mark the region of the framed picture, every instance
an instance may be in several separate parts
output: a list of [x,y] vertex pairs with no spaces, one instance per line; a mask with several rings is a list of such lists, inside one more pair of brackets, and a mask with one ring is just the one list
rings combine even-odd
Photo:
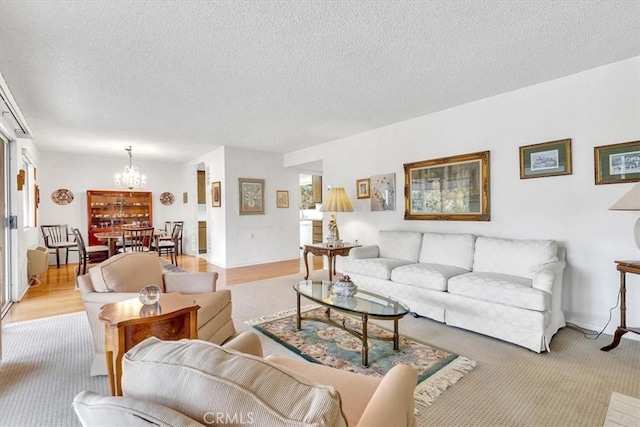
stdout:
[[221,182],[219,181],[215,181],[217,182],[212,182],[211,186],[212,202],[212,207],[221,207]]
[[520,178],[523,179],[564,175],[568,175],[572,174],[571,150],[571,139],[553,141],[525,146],[520,147]]
[[368,178],[364,179],[358,179],[356,182],[356,189],[357,199],[366,199],[370,198],[370,180],[371,179]]
[[624,143],[595,147],[594,150],[595,174],[595,185],[640,181],[640,141],[633,141]]
[[395,173],[389,173],[391,174],[377,175],[370,177],[371,195],[371,211],[391,211],[395,210],[395,200],[396,196],[395,185]]
[[239,210],[240,215],[264,214],[264,189],[265,181],[262,179],[257,179],[239,178]]
[[289,195],[288,191],[284,190],[277,190],[277,198],[276,196],[277,202],[277,208],[288,208],[289,206]]
[[188,192],[183,192],[183,196],[182,194],[183,200],[183,204],[187,204],[188,202]]
[[480,152],[449,157],[404,164],[405,176],[405,220],[443,220],[490,221],[489,200],[489,151]]

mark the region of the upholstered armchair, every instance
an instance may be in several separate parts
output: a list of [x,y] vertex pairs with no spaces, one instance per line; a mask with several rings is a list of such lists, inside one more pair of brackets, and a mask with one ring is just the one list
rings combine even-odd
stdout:
[[415,426],[414,393],[418,375],[412,367],[400,364],[394,367],[383,377],[368,376],[296,359],[270,356],[263,359],[260,338],[254,332],[245,332],[221,347],[213,344],[196,340],[164,341],[152,337],[140,343],[127,352],[123,359],[123,397],[105,397],[89,391],[80,392],[74,400],[73,406],[82,426],[116,425],[139,426],[159,425],[166,426],[241,425],[274,426],[294,425],[319,426]]
[[91,368],[90,375],[106,375],[104,323],[98,319],[102,305],[138,297],[139,291],[144,287],[152,284],[157,285],[165,292],[177,292],[190,295],[200,307],[198,311],[198,339],[220,344],[235,334],[235,329],[232,320],[232,311],[231,294],[229,290],[216,290],[217,272],[187,273],[163,273],[160,259],[155,252],[129,252],[114,256],[91,268],[88,273],[77,277],[77,284],[80,291],[94,339],[95,356]]

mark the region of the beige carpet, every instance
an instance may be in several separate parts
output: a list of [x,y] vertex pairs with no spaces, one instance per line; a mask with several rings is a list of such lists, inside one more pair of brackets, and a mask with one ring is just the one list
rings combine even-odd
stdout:
[[[611,336],[602,335],[598,340],[588,340],[579,332],[566,328],[562,329],[551,342],[551,353],[538,354],[520,347],[474,333],[446,326],[431,320],[406,316],[400,323],[400,334],[467,356],[477,362],[477,367],[444,394],[431,406],[420,412],[418,421],[421,426],[603,426],[613,391],[640,399],[640,342],[624,339],[618,348],[607,353],[598,349],[610,342]],[[251,329],[243,322],[277,311],[295,307],[295,293],[291,286],[304,275],[290,276],[228,287],[233,293],[235,327],[240,331]],[[270,339],[263,337],[264,352],[296,356]],[[326,278],[326,272],[312,272],[312,278]]]

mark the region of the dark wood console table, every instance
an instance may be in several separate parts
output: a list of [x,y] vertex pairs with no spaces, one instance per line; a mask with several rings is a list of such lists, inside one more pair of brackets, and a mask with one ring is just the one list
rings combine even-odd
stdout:
[[615,332],[613,342],[609,345],[600,349],[603,351],[608,351],[618,346],[623,335],[628,332],[632,332],[640,335],[640,328],[634,327],[627,327],[626,322],[626,273],[635,274],[640,275],[640,261],[615,261],[617,265],[617,269],[620,273],[620,325]]
[[336,267],[335,256],[348,256],[349,252],[352,248],[360,246],[361,245],[352,245],[348,244],[340,247],[329,247],[322,244],[315,244],[311,245],[304,245],[304,251],[303,253],[306,271],[305,280],[309,278],[309,269],[307,256],[309,252],[317,256],[327,256],[328,260],[329,274],[329,281],[332,281],[333,275],[336,274]]

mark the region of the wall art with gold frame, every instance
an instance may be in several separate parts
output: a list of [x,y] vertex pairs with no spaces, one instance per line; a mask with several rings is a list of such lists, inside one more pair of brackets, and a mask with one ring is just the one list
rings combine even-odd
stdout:
[[598,185],[640,181],[640,140],[630,142],[594,147],[595,184]]
[[489,151],[479,152],[404,164],[405,178],[405,220],[447,220],[470,221],[490,221],[490,208]]
[[264,206],[264,192],[265,180],[259,179],[239,178],[239,211],[240,215],[246,215],[263,214],[265,213]]
[[523,179],[564,175],[568,175],[572,174],[571,148],[571,139],[565,139],[524,146],[520,147],[520,178]]

